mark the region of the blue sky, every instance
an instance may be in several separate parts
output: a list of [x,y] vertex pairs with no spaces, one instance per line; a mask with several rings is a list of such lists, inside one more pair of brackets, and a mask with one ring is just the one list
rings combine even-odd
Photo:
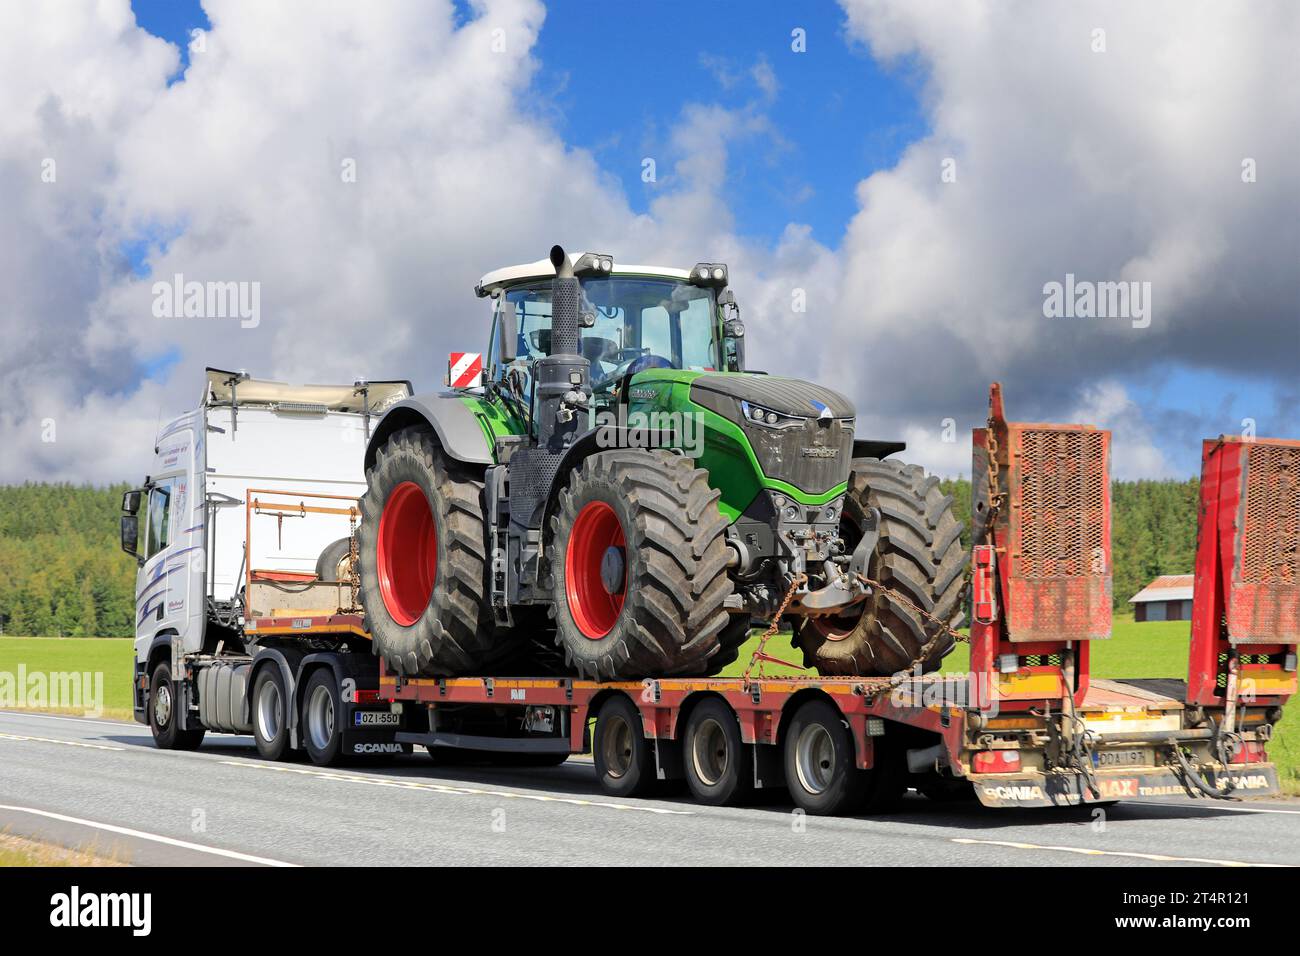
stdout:
[[[633,211],[646,212],[676,162],[670,139],[688,107],[717,105],[735,113],[751,108],[765,123],[762,132],[730,142],[723,193],[738,235],[770,249],[789,223],[808,224],[817,243],[839,251],[849,222],[861,209],[855,190],[871,173],[896,168],[908,147],[931,133],[920,93],[927,77],[913,60],[878,64],[861,44],[846,35],[844,11],[829,0],[798,4],[768,0],[719,0],[707,3],[678,0],[602,5],[564,0],[550,4],[533,56],[539,65],[525,102],[568,146],[589,150],[605,173],[618,179]],[[1182,475],[1197,471],[1199,438],[1240,429],[1242,418],[1258,418],[1261,435],[1287,432],[1272,382],[1172,361],[1152,350],[1137,370],[1118,376],[1132,401],[1142,408],[1154,439]],[[140,26],[179,46],[184,61],[191,30],[210,26],[198,0],[131,0]],[[148,237],[123,249],[132,269],[141,276],[155,239]],[[145,359],[149,378],[165,377],[179,357],[173,350]],[[642,158],[653,157],[658,165],[659,187],[642,182]],[[791,30],[804,29],[808,54],[791,50]],[[462,21],[475,16],[467,0],[453,0]],[[925,257],[930,250],[922,244],[911,253]],[[977,104],[996,113],[999,102]]]

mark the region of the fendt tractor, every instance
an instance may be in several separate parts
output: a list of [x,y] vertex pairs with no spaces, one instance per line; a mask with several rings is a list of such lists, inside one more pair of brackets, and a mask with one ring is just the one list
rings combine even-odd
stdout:
[[401,401],[384,416],[366,450],[367,489],[359,533],[362,597],[376,650],[395,673],[407,676],[521,672],[521,664],[601,680],[714,674],[733,661],[755,622],[788,619],[807,666],[829,675],[886,675],[917,665],[932,670],[953,645],[949,630],[928,626],[927,618],[948,624],[957,614],[967,563],[951,501],[920,468],[889,459],[903,443],[855,437],[855,408],[842,394],[817,384],[745,369],[744,326],[723,263],[701,263],[689,269],[624,265],[603,254],[568,255],[556,245],[547,259],[486,274],[475,291],[494,302],[485,384]]

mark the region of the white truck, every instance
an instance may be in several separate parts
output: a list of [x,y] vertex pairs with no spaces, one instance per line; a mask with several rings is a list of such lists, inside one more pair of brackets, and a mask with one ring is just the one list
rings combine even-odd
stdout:
[[358,382],[341,386],[296,386],[250,378],[247,373],[208,369],[200,406],[165,425],[157,436],[153,469],[143,486],[123,495],[122,549],[137,558],[133,710],[136,720],[149,724],[160,748],[193,749],[208,731],[254,735],[260,753],[273,760],[303,748],[319,763],[332,763],[341,756],[410,751],[392,738],[398,718],[377,696],[378,672],[357,599],[353,539],[360,518],[356,499],[364,492],[363,453],[377,418],[413,391],[407,381]]

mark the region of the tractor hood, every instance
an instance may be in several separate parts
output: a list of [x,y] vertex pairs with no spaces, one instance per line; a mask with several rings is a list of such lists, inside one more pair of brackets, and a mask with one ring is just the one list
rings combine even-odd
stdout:
[[855,416],[854,406],[847,398],[835,391],[816,384],[796,379],[748,373],[730,373],[726,374],[705,374],[695,378],[691,384],[692,401],[719,410],[709,394],[751,403],[783,415],[811,418],[821,417],[825,411],[833,419],[849,419]]
[[825,494],[848,479],[853,450],[854,408],[849,400],[836,391],[801,380],[748,373],[704,373],[690,381],[690,402],[714,412],[739,428],[765,478],[782,481],[811,495]]

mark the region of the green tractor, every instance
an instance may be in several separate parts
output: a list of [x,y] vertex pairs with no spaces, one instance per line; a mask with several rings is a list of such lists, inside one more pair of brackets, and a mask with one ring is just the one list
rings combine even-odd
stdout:
[[615,264],[608,254],[567,255],[558,245],[544,261],[489,272],[475,290],[493,302],[493,324],[482,384],[404,400],[382,417],[367,448],[359,543],[361,594],[376,652],[401,676],[520,673],[537,666],[599,680],[712,675],[734,660],[753,626],[782,615],[807,666],[835,675],[884,675],[919,663],[930,671],[953,646],[943,623],[957,615],[966,558],[951,500],[921,468],[886,459],[905,445],[854,437],[855,409],[842,394],[816,384],[744,370],[744,329],[724,264],[702,263],[687,269]]

